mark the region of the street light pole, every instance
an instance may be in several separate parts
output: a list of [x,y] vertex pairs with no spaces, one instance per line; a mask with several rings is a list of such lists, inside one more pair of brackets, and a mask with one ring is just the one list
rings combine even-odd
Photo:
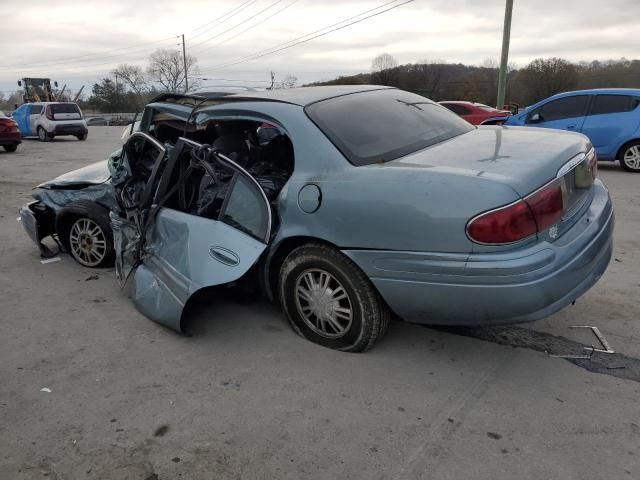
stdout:
[[502,47],[497,96],[497,108],[501,109],[504,107],[506,88],[506,82],[508,59],[510,36],[511,21],[512,17],[513,0],[506,0],[506,4],[504,22]]
[[188,83],[188,72],[187,67],[186,50],[185,43],[184,34],[181,35],[182,39],[183,57],[183,61],[185,73],[185,92],[187,92],[189,88]]

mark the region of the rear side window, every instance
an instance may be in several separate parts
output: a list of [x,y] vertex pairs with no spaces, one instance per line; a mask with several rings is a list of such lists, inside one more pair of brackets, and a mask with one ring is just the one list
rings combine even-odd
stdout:
[[266,203],[259,193],[244,176],[238,176],[224,210],[221,220],[227,224],[259,239],[264,241],[267,231],[267,223],[268,215]]
[[640,99],[627,95],[597,95],[594,99],[590,114],[594,115],[616,113],[626,112],[634,110],[640,102]]
[[441,105],[450,110],[458,115],[467,115],[471,113],[471,110],[463,106],[456,104],[443,104]]
[[74,113],[80,113],[78,106],[76,104],[68,103],[70,104],[64,103],[58,104],[52,104],[50,107],[53,114]]
[[310,105],[304,109],[310,118],[345,156],[354,165],[365,165],[393,160],[438,143],[471,131],[475,128],[445,108],[423,97],[397,89],[385,89],[346,95],[322,101]]
[[584,115],[588,96],[584,95],[578,95],[574,96],[566,97],[548,102],[539,109],[539,113],[542,121],[551,121],[569,118],[578,117]]
[[42,112],[43,108],[43,106],[41,105],[29,105],[31,106],[27,107],[29,110],[29,115],[39,114]]

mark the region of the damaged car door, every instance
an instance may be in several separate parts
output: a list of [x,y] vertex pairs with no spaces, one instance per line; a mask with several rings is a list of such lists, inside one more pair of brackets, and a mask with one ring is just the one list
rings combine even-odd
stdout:
[[[138,243],[126,249],[126,241],[118,246],[133,254],[123,259],[122,266],[130,268],[131,274],[122,269],[120,275],[124,282],[131,275],[130,292],[136,306],[146,317],[180,332],[182,312],[190,297],[201,288],[231,283],[239,279],[256,263],[266,247],[271,233],[272,215],[268,200],[256,180],[240,166],[223,155],[182,137],[153,167],[144,186],[138,185],[137,197],[130,203],[137,205],[127,220],[139,234],[135,238]],[[123,163],[131,164],[128,158]]]

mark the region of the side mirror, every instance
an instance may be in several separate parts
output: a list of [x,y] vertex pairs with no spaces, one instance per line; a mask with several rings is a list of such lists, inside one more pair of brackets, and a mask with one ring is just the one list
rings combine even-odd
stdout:
[[529,117],[529,123],[537,123],[541,121],[542,119],[542,118],[539,113],[535,113]]
[[54,81],[54,85],[57,89],[58,85],[58,82],[56,81]]
[[17,82],[18,86],[20,86],[21,88],[22,84],[22,83],[19,79]]

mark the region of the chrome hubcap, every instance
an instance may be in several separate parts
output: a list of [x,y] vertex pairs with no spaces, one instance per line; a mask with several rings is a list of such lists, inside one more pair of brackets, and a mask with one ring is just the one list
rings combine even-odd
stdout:
[[93,267],[98,265],[104,259],[107,249],[106,239],[103,230],[93,220],[85,218],[80,218],[72,225],[70,233],[70,241],[71,251],[75,259],[85,266]]
[[640,169],[640,145],[635,145],[626,150],[623,159],[624,163],[631,169]]
[[352,305],[346,291],[339,281],[329,273],[320,269],[312,269],[304,271],[297,279],[295,286],[297,308],[307,326],[319,335],[328,338],[337,338],[343,336],[350,328],[353,317]]

